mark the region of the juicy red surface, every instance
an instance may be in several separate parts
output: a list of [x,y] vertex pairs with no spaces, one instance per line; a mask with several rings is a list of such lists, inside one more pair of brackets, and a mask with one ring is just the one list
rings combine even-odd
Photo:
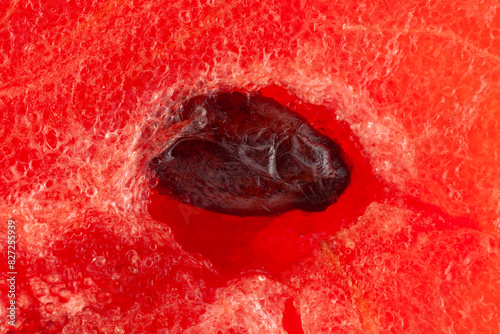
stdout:
[[[17,326],[7,325],[7,294],[0,294],[0,332],[18,333],[183,333],[498,333],[500,298],[499,194],[500,109],[497,98],[499,90],[500,14],[497,1],[384,2],[364,1],[311,2],[277,1],[254,2],[178,1],[16,1],[0,8],[0,153],[0,228],[2,255],[7,253],[7,219],[17,220]],[[162,121],[186,97],[229,88],[240,91],[259,90],[307,118],[311,124],[339,142],[353,165],[352,183],[336,204],[321,213],[306,214],[297,210],[275,218],[236,218],[210,213],[157,197],[146,164],[161,151]],[[6,258],[2,257],[0,289],[7,292]]]

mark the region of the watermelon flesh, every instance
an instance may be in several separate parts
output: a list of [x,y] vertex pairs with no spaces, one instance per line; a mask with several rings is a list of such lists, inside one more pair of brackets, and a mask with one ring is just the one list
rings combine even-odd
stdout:
[[[500,332],[500,231],[500,105],[497,97],[500,90],[500,13],[497,1],[419,2],[342,1],[338,2],[272,1],[198,1],[17,1],[3,6],[0,13],[1,143],[0,192],[2,291],[8,291],[7,221],[16,220],[16,326],[9,325],[8,293],[0,295],[0,333],[496,333]],[[290,211],[274,217],[234,217],[189,206],[159,194],[149,164],[169,135],[163,127],[171,113],[190,97],[222,91],[259,92],[303,116],[313,128],[340,143],[351,169],[351,182],[337,202],[321,212]]]

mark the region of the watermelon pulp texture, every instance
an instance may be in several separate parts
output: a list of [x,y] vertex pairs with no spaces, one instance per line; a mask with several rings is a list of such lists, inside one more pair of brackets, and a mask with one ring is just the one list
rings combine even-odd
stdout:
[[[499,333],[500,282],[499,278],[500,172],[498,165],[500,117],[499,93],[500,15],[497,1],[472,2],[366,1],[195,1],[16,1],[2,7],[0,17],[1,134],[0,207],[2,241],[7,239],[7,219],[16,219],[19,241],[17,248],[16,328],[7,324],[7,294],[0,295],[1,332],[63,333],[219,333]],[[158,196],[147,167],[165,139],[161,125],[184,98],[221,90],[259,91],[304,116],[312,126],[339,142],[350,160],[352,182],[336,204],[317,214],[294,211],[275,218],[238,218],[206,212]],[[2,261],[2,291],[8,291],[6,261]],[[7,249],[6,241],[1,243],[3,255]]]

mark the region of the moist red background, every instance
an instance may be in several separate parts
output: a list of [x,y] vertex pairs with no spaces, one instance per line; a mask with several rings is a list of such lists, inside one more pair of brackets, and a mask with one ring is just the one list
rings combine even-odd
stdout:
[[[6,255],[7,219],[16,219],[20,241],[18,245],[17,328],[7,326],[7,293],[0,296],[1,332],[64,333],[102,332],[107,333],[333,333],[496,333],[500,331],[499,227],[500,223],[500,105],[499,101],[500,15],[497,1],[397,1],[392,3],[372,1],[177,1],[13,1],[3,3],[0,15],[0,100],[1,112],[0,205],[2,253]],[[189,96],[227,89],[262,92],[305,116],[312,124],[340,142],[348,154],[353,170],[353,183],[338,203],[322,213],[290,212],[280,217],[243,219],[209,213],[157,197],[146,165],[161,149],[165,135],[160,127],[170,111]],[[8,291],[6,280],[2,279],[1,291]],[[2,278],[6,277],[6,262],[2,262]]]

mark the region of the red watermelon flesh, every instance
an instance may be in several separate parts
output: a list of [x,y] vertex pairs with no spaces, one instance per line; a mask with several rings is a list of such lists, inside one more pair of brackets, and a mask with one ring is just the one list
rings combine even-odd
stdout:
[[[1,272],[0,329],[2,333],[472,333],[499,333],[500,327],[499,229],[500,225],[500,105],[497,96],[500,91],[500,13],[497,1],[399,1],[393,2],[355,1],[239,1],[53,1],[7,1],[0,11],[0,153]],[[261,92],[305,117],[313,127],[340,143],[351,167],[351,183],[337,203],[320,213],[292,211],[276,217],[236,217],[204,211],[158,195],[148,165],[168,135],[161,130],[170,113],[191,96],[230,91]],[[15,219],[18,234],[16,270],[16,326],[8,324],[7,223]]]

